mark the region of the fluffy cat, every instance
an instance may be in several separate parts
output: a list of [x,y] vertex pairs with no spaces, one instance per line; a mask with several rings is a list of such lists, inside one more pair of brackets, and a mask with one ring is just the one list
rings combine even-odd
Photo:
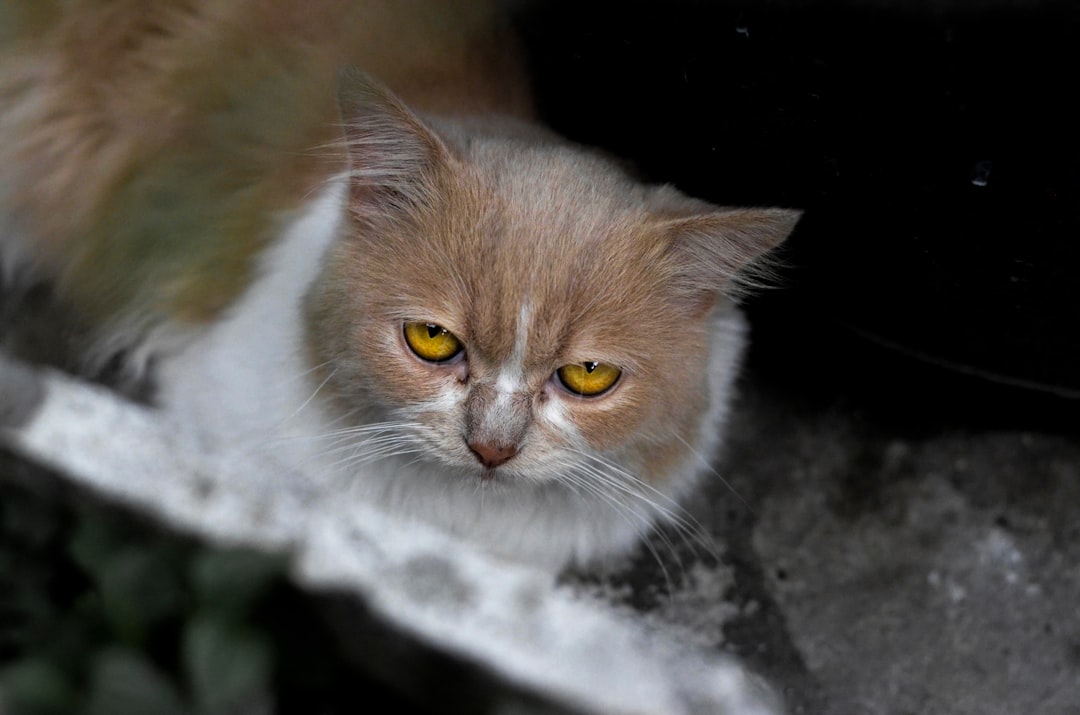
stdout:
[[[678,504],[695,486],[719,444],[744,341],[745,324],[731,298],[764,255],[787,237],[799,214],[781,209],[723,209],[632,179],[617,162],[556,137],[531,119],[523,80],[496,8],[434,4],[239,2],[79,3],[55,16],[29,19],[0,70],[0,132],[15,139],[0,150],[0,255],[13,275],[43,275],[55,280],[71,311],[92,335],[91,357],[136,345],[136,364],[153,363],[162,417],[230,448],[268,450],[321,488],[434,524],[499,556],[556,570],[626,552],[658,523],[680,520]],[[119,83],[96,67],[78,69],[57,56],[73,47],[115,55],[103,65],[130,73]],[[339,74],[334,108],[333,69],[349,61],[376,72],[394,91],[355,69]],[[320,135],[337,126],[343,141]]]

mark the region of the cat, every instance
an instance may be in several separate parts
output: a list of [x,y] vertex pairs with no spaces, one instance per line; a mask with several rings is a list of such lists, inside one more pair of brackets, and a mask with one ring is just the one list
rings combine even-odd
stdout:
[[[498,6],[458,15],[437,4],[323,3],[168,2],[149,10],[118,0],[111,15],[93,3],[75,11],[84,48],[108,47],[135,68],[136,80],[182,87],[185,96],[156,104],[133,87],[93,76],[120,94],[100,101],[136,112],[140,124],[111,124],[108,136],[87,144],[87,110],[41,112],[48,101],[74,101],[80,89],[43,70],[71,37],[70,15],[43,21],[0,67],[0,129],[19,139],[0,151],[0,256],[14,274],[50,276],[93,338],[90,356],[108,355],[124,345],[136,370],[152,370],[162,417],[216,445],[267,451],[325,491],[438,527],[498,557],[551,570],[595,564],[630,552],[660,523],[681,523],[680,506],[707,471],[721,441],[747,330],[735,300],[800,216],[787,209],[721,208],[633,178],[620,162],[557,136],[536,121]],[[223,115],[204,125],[199,98],[233,88],[186,45],[193,35],[223,58],[262,58],[258,103],[243,95],[225,100]],[[234,106],[275,108],[285,116],[257,117],[244,131],[228,123]],[[390,30],[436,52],[425,57],[385,47]],[[102,28],[128,23],[114,44],[85,29],[90,18]],[[247,45],[236,19],[260,29]],[[206,157],[225,151],[224,173]],[[284,57],[303,60],[301,72],[278,61]],[[344,59],[362,66],[331,74]],[[336,126],[341,142],[318,136]],[[258,141],[231,145],[250,130]],[[35,167],[29,158],[35,150],[48,159]],[[29,181],[49,184],[28,196]]]

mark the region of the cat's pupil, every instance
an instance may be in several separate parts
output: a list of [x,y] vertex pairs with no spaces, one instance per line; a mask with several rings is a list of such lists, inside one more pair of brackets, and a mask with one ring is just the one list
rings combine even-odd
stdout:
[[598,367],[599,363],[597,362],[588,362],[584,364],[586,372],[590,374]]
[[429,337],[430,338],[434,338],[443,332],[443,329],[437,325],[431,324],[426,325]]

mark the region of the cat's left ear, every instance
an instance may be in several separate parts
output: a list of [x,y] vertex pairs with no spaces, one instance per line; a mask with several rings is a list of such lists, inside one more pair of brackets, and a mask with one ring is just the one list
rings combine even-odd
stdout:
[[348,67],[339,73],[337,94],[349,162],[350,191],[353,209],[361,212],[368,210],[386,214],[397,212],[407,214],[425,205],[431,198],[440,168],[446,166],[450,159],[450,152],[441,139],[430,129],[395,95],[362,71]]
[[776,263],[772,253],[791,233],[801,216],[801,211],[777,208],[748,208],[724,209],[691,200],[682,205],[679,215],[666,214],[661,219],[661,224],[675,268],[677,288],[698,302],[711,304],[718,294],[737,296],[751,289],[771,284]]

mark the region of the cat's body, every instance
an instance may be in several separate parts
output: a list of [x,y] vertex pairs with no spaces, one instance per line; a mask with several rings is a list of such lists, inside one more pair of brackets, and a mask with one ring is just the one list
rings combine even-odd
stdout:
[[[720,210],[672,191],[635,183],[618,165],[520,120],[528,101],[506,96],[505,116],[491,113],[499,84],[466,73],[425,90],[423,81],[402,82],[425,113],[419,116],[366,75],[345,73],[337,91],[346,142],[309,191],[301,190],[312,167],[272,159],[313,126],[259,148],[256,160],[240,160],[248,172],[270,164],[271,196],[290,187],[293,210],[286,220],[263,204],[259,186],[230,189],[256,193],[254,231],[185,245],[182,255],[159,269],[169,279],[91,300],[90,321],[103,326],[103,343],[131,336],[158,360],[159,404],[166,418],[220,446],[270,453],[321,487],[438,525],[498,555],[555,569],[626,551],[657,523],[679,518],[677,505],[708,467],[720,439],[744,340],[744,322],[728,296],[747,268],[788,234],[797,215],[779,210]],[[77,298],[103,284],[78,277],[94,265],[49,249],[58,242],[79,255],[79,240],[99,241],[106,268],[133,247],[101,236],[80,239],[78,224],[36,226],[26,217],[40,211],[40,197],[20,201],[9,171],[0,198],[9,230],[0,240],[6,260],[29,261]],[[127,187],[155,169],[156,154],[136,154]],[[153,265],[162,251],[139,246],[131,266]],[[0,128],[17,125],[1,106]],[[94,207],[111,202],[107,198],[77,197]],[[401,76],[426,77],[421,62]],[[308,28],[341,39],[339,30]]]

